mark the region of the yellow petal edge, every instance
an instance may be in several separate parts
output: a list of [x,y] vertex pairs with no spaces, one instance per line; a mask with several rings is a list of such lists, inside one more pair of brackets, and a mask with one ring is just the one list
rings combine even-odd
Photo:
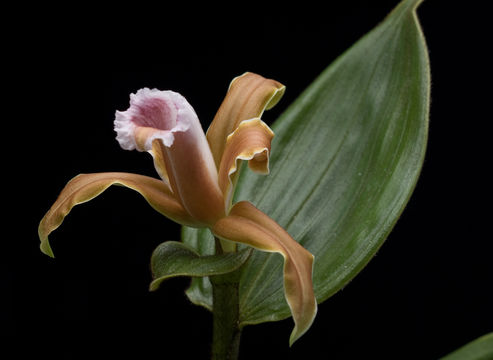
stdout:
[[242,121],[234,132],[228,136],[226,145],[219,169],[219,176],[218,181],[225,200],[225,205],[228,210],[231,203],[234,188],[238,176],[240,164],[240,160],[248,161],[249,166],[252,171],[265,175],[269,173],[269,157],[271,146],[271,142],[274,136],[274,134],[267,124],[266,124],[258,118]]
[[234,78],[230,85],[227,93],[210,126],[206,135],[217,167],[219,168],[228,136],[235,130],[242,121],[255,118],[260,118],[266,109],[270,109],[279,102],[285,91],[285,86],[274,80],[265,78],[259,75],[249,72],[247,72],[242,75]]

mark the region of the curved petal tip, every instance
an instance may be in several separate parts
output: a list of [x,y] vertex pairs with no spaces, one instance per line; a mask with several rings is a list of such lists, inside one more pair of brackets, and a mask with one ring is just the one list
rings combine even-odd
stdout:
[[84,203],[98,196],[108,188],[113,185],[121,185],[136,191],[140,193],[149,204],[157,211],[169,218],[181,224],[189,226],[198,226],[198,224],[186,211],[181,204],[171,192],[166,184],[160,180],[141,175],[126,173],[115,173],[81,174],[70,180],[61,192],[56,201],[45,215],[41,221],[38,228],[38,234],[41,242],[40,247],[41,251],[49,256],[54,257],[48,238],[51,233],[60,226],[73,207],[79,204]]
[[51,257],[52,258],[54,258],[54,254],[49,242],[48,237],[44,232],[44,230],[42,229],[42,225],[41,222],[38,230],[38,234],[41,241],[40,244],[40,249],[42,253]]
[[280,253],[284,258],[284,267],[283,272],[285,297],[290,309],[295,325],[290,340],[290,346],[307,331],[313,322],[317,312],[317,304],[313,289],[312,275],[314,256],[292,238],[285,230],[272,219],[248,202],[243,201],[235,204],[232,208],[229,215],[216,223],[212,231],[218,238],[248,245],[262,251]]

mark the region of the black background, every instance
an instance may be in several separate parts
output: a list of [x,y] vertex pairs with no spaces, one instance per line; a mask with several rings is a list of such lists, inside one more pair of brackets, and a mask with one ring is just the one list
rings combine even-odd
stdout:
[[[232,78],[248,70],[279,80],[288,87],[282,102],[263,117],[270,124],[328,64],[383,19],[398,1],[291,3],[272,11],[246,3],[241,7],[198,8],[188,4],[180,8],[129,5],[105,9],[85,6],[16,9],[9,13],[16,20],[6,33],[4,77],[14,81],[5,86],[4,125],[5,154],[4,192],[7,205],[1,254],[0,353],[12,347],[15,351],[4,358],[20,358],[33,351],[40,357],[70,359],[100,356],[110,359],[131,355],[140,358],[185,359],[208,359],[211,337],[211,315],[204,309],[190,304],[183,292],[190,280],[173,278],[154,294],[147,291],[150,280],[149,261],[152,250],[162,241],[179,239],[179,227],[154,211],[135,192],[115,187],[89,203],[77,207],[51,237],[56,259],[40,254],[36,226],[66,182],[80,172],[124,171],[156,176],[149,155],[120,150],[113,131],[114,110],[126,110],[129,94],[144,86],[179,91],[194,107],[206,128],[213,117]],[[487,229],[490,156],[487,125],[492,118],[481,95],[486,74],[481,62],[487,25],[478,18],[482,10],[453,2],[427,0],[418,11],[430,51],[432,74],[432,98],[429,145],[421,178],[405,212],[375,258],[348,286],[319,306],[319,313],[311,330],[290,349],[287,344],[293,320],[246,327],[242,336],[241,359],[300,358],[355,359],[435,359],[493,329],[491,236]]]

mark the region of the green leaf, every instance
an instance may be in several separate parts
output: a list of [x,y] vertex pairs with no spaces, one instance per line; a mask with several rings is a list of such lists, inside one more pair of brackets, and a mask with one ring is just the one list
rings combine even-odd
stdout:
[[[385,240],[407,203],[415,186],[423,163],[428,131],[430,79],[427,50],[415,11],[419,1],[405,0],[382,23],[359,41],[324,71],[283,114],[272,126],[275,133],[270,164],[271,172],[269,176],[258,176],[245,168],[239,179],[235,200],[248,200],[274,219],[315,256],[313,280],[318,302],[322,302],[346,285],[370,260]],[[242,325],[279,320],[290,316],[290,310],[284,298],[282,274],[282,258],[255,250],[242,269],[240,284],[240,320]],[[191,229],[183,229],[183,240],[189,244],[211,244],[211,239],[203,236],[203,232]],[[195,287],[189,299],[198,304],[211,304],[209,284],[202,283],[202,289]]]
[[490,333],[477,339],[476,339],[444,357],[440,360],[489,360],[493,359],[493,333]]
[[168,241],[159,245],[154,251],[151,258],[151,267],[154,279],[150,285],[150,291],[156,290],[163,281],[169,278],[179,276],[203,277],[205,276],[225,274],[234,271],[244,264],[252,250],[247,249],[234,253],[227,253],[219,255],[208,255],[202,256],[192,247],[180,242]]

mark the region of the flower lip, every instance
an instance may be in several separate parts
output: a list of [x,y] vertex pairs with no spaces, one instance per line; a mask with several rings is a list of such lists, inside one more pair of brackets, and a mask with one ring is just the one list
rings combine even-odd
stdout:
[[174,137],[173,133],[187,131],[190,126],[190,116],[196,116],[193,109],[182,95],[172,91],[162,91],[155,89],[143,88],[130,95],[130,107],[125,111],[116,111],[114,124],[117,134],[116,138],[122,148],[128,150],[150,151],[152,148],[152,141],[157,138],[161,139],[166,146],[171,146],[174,141]]

